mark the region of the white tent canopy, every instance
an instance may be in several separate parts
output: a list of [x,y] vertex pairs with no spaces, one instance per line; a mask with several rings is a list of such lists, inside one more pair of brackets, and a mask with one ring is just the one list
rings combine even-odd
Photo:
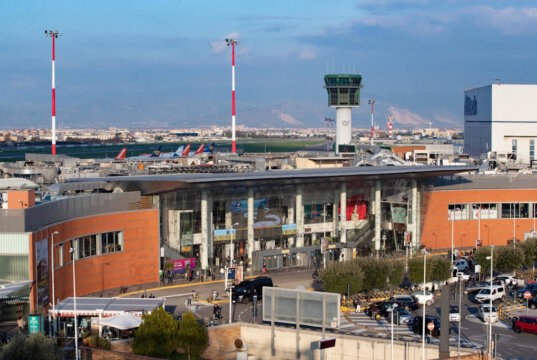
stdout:
[[138,328],[142,322],[142,320],[140,317],[127,313],[119,315],[106,318],[100,319],[100,325],[105,326],[112,327],[121,330],[125,330],[129,329]]

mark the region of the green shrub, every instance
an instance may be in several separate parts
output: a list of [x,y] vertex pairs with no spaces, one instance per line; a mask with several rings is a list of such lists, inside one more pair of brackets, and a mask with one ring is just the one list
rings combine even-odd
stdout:
[[1,348],[0,355],[0,360],[17,360],[21,359],[30,360],[58,360],[62,359],[62,352],[56,345],[56,341],[53,339],[45,337],[41,332],[36,334],[33,334],[28,337],[21,334],[17,335]]
[[327,269],[321,269],[320,276],[325,291],[342,294],[347,294],[347,285],[349,283],[351,294],[359,293],[362,289],[363,281],[363,274],[357,262],[353,261],[346,261],[344,262],[333,262],[327,265]]
[[167,358],[175,349],[178,345],[178,323],[171,314],[167,313],[161,306],[148,314],[143,315],[143,322],[136,331],[132,346],[133,354],[150,356],[163,358]]
[[178,340],[179,344],[186,354],[189,360],[193,357],[197,359],[208,346],[208,337],[207,330],[204,325],[198,323],[192,312],[188,312],[182,315],[180,325],[179,323]]

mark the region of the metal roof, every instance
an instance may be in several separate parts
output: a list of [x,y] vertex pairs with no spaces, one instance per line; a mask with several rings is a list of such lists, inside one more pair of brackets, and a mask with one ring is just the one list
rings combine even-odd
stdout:
[[[136,314],[149,313],[155,308],[163,306],[165,302],[165,298],[104,298],[82,297],[76,297],[77,309],[76,314],[79,316],[98,316],[100,313],[104,316],[111,316],[126,313]],[[55,306],[55,310],[49,310],[50,313],[56,316],[61,316],[65,317],[73,316],[74,312],[74,303],[72,297],[65,299]]]
[[[377,166],[373,167],[354,167],[319,169],[265,171],[245,173],[233,173],[217,174],[211,173],[189,174],[145,175],[137,176],[120,176],[109,178],[95,178],[91,181],[106,181],[126,191],[141,191],[143,195],[156,194],[184,188],[198,188],[236,186],[248,186],[278,184],[309,184],[329,181],[334,182],[353,181],[362,181],[402,177],[419,179],[442,176],[450,176],[458,173],[478,171],[478,167],[474,166]],[[74,179],[71,181],[90,181],[90,179]]]
[[0,285],[0,299],[8,297],[13,293],[24,288],[29,286],[31,283],[31,281],[19,281],[21,282],[16,282],[4,284]]

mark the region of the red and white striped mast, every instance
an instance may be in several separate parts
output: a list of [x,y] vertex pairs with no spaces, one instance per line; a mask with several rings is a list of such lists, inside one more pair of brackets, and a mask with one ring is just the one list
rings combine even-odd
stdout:
[[62,35],[57,32],[59,31],[51,30],[45,30],[45,35],[52,38],[52,155],[56,155],[56,136],[55,115],[55,39]]
[[391,115],[389,116],[388,117],[388,122],[389,138],[392,139],[393,137],[393,116]]
[[371,105],[371,145],[375,144],[374,143],[374,108],[375,100],[373,100],[369,99],[367,103]]
[[235,108],[236,110],[235,101],[235,45],[238,45],[239,43],[237,40],[228,38],[229,39],[225,39],[227,45],[232,47],[232,153],[236,154],[236,144],[235,127],[236,117]]

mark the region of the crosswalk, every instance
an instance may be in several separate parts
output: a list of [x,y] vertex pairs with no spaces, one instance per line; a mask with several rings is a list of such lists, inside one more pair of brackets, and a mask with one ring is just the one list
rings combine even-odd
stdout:
[[[391,335],[391,323],[384,318],[377,320],[373,319],[362,313],[352,313],[345,315],[341,315],[340,320],[340,325],[339,332],[351,335],[364,335],[382,338],[389,338]],[[400,325],[394,324],[394,338],[407,341],[421,341],[421,335],[415,334],[413,332],[410,324],[402,324]],[[479,346],[463,336],[461,339],[461,346],[464,347],[475,348]],[[433,344],[439,344],[441,339],[433,337],[427,337],[426,342]],[[456,335],[451,335],[449,339],[451,346],[457,346],[458,339]]]

